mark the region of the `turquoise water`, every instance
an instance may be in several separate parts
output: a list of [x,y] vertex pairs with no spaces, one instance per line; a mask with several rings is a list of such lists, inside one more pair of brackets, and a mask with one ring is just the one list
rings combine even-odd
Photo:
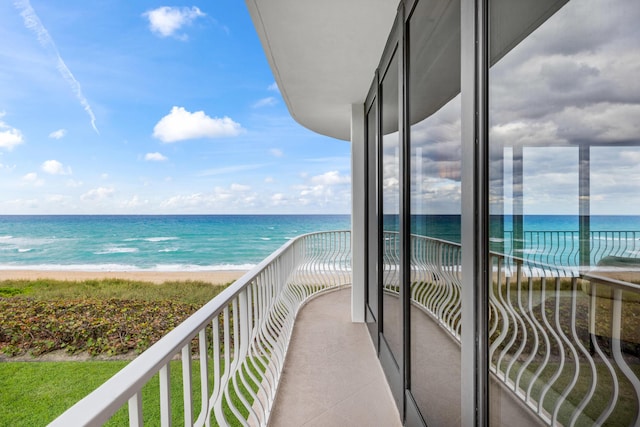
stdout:
[[619,257],[630,259],[640,259],[640,216],[609,216],[595,215],[590,217],[589,233],[584,234],[584,248],[588,250],[582,253],[579,229],[579,216],[561,215],[524,215],[523,220],[523,232],[521,236],[514,235],[512,217],[505,217],[504,232],[500,233],[499,217],[492,218],[491,237],[491,249],[496,252],[503,253],[546,265],[569,267],[583,265],[597,266],[604,258]]
[[[587,258],[586,253],[581,254],[580,247],[579,218],[575,215],[524,215],[523,220],[523,232],[521,236],[513,236],[513,218],[509,216],[492,216],[490,226],[490,250],[547,265],[564,266],[580,266],[584,261],[581,257]],[[594,215],[590,217],[589,249],[588,258],[591,265],[596,265],[605,257],[619,257],[640,259],[640,216],[612,216]],[[414,234],[429,236],[457,243],[461,242],[460,215],[416,215],[411,218],[411,229]],[[398,229],[397,217],[385,217],[385,228],[394,231]]]
[[82,216],[0,216],[0,269],[17,269],[111,271],[155,270],[160,271],[245,270],[258,263],[293,237],[314,231],[345,230],[350,228],[350,215],[251,215],[117,216]]
[[[145,216],[0,216],[0,269],[14,269],[120,271],[149,270],[165,271],[248,270],[293,237],[314,231],[345,230],[350,228],[350,215],[205,215]],[[515,255],[555,264],[576,264],[578,254],[578,216],[539,216],[524,216],[525,239],[522,251]],[[640,216],[591,216],[593,262],[607,255],[640,257]],[[455,215],[412,216],[412,232],[460,243],[460,216]],[[510,217],[505,217],[502,228],[498,217],[492,217],[492,249],[501,252],[511,253],[512,226]],[[633,233],[596,234],[601,231],[613,232],[628,231]]]

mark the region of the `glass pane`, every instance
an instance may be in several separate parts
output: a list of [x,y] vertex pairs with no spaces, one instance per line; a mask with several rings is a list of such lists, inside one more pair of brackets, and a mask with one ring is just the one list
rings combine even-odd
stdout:
[[400,260],[399,253],[400,246],[399,225],[400,191],[400,142],[398,128],[399,100],[398,63],[397,56],[394,53],[382,82],[382,169],[382,201],[383,235],[380,243],[383,251],[383,270],[382,274],[383,296],[383,334],[397,362],[402,354],[402,324],[399,275]]
[[460,1],[423,0],[415,8],[409,22],[409,92],[411,185],[411,283],[411,345],[411,393],[427,425],[442,426],[460,426],[460,334],[461,318],[460,295],[460,278],[461,144],[460,64]]
[[514,2],[490,0],[490,74],[491,235],[490,340],[490,364],[494,374],[490,392],[492,425],[518,425],[540,419],[549,425],[640,425],[640,292],[635,284],[640,283],[640,77],[640,2],[633,0],[535,0]]
[[368,232],[366,237],[368,241],[367,249],[368,253],[367,280],[367,304],[370,310],[367,313],[367,321],[372,322],[376,321],[378,314],[378,288],[377,259],[378,255],[377,250],[378,246],[374,243],[378,235],[377,208],[377,198],[375,193],[377,172],[376,164],[377,152],[377,122],[376,118],[377,112],[376,101],[375,99],[367,115],[367,162],[368,202],[368,216],[367,221]]

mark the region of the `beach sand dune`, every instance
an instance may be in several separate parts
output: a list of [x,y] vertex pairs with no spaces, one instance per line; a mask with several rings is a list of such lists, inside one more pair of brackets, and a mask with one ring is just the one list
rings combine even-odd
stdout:
[[70,271],[20,270],[2,270],[0,273],[0,280],[32,280],[45,278],[57,280],[78,281],[96,279],[113,278],[136,281],[142,281],[155,283],[159,284],[168,281],[201,281],[219,285],[226,284],[235,281],[243,275],[246,271],[208,271],[186,272],[140,271]]

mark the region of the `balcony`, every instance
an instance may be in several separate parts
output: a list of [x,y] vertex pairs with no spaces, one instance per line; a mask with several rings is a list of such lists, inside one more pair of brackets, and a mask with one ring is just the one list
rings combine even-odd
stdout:
[[[350,231],[336,231],[302,236],[289,242],[228,288],[97,389],[51,423],[55,426],[84,425],[102,425],[123,406],[128,407],[129,424],[133,426],[143,425],[145,412],[154,411],[160,414],[162,425],[171,425],[178,420],[186,425],[265,425],[269,419],[283,371],[296,317],[303,305],[316,296],[330,291],[348,287],[351,281]],[[142,408],[142,389],[154,375],[159,375],[158,406],[153,408]],[[182,397],[171,396],[170,377],[171,362],[179,358],[182,374]],[[372,345],[361,337],[360,341],[371,354],[375,361]],[[172,414],[173,402],[180,400],[180,413]],[[351,325],[348,314],[342,320],[347,326]],[[360,325],[360,335],[366,332],[364,325]],[[394,410],[389,396],[389,407]]]
[[[118,374],[55,420],[51,426],[102,425],[121,407],[127,407],[130,426],[143,425],[145,412],[160,412],[162,425],[326,425],[335,424],[398,425],[402,424],[365,325],[350,321],[350,232],[338,231],[303,235],[282,247],[131,363]],[[638,319],[640,315],[640,286],[619,279],[610,270],[582,272],[492,252],[491,257],[493,285],[490,290],[489,337],[492,415],[507,425],[623,425],[637,425],[640,402]],[[460,371],[454,360],[460,359],[460,246],[450,242],[413,235],[411,243],[411,315],[423,357],[416,359],[421,377],[413,379],[413,387],[424,400],[418,406],[431,408],[425,418],[434,425],[459,425]],[[397,260],[397,234],[385,235],[384,299],[398,298],[397,275],[391,267]],[[141,390],[154,375],[159,375],[158,405],[142,408]],[[171,396],[170,368],[182,367],[182,395]]]

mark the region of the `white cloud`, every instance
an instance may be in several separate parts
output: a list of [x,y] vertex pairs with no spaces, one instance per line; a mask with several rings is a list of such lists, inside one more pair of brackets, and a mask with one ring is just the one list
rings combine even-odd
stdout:
[[231,192],[220,187],[216,187],[212,193],[207,194],[199,193],[195,193],[188,195],[182,195],[174,196],[163,202],[161,206],[168,207],[176,207],[181,209],[188,208],[198,208],[200,209],[213,206],[220,203],[227,205],[232,196]]
[[97,200],[95,201],[103,200],[112,196],[115,191],[113,187],[99,187],[90,190],[87,192],[81,195],[81,200],[85,201],[88,200]]
[[252,188],[249,186],[240,184],[233,183],[230,187],[231,191],[236,192],[246,192],[250,190]]
[[204,193],[200,192],[189,194],[182,194],[173,196],[165,200],[161,204],[162,208],[177,209],[181,212],[189,211],[192,212],[198,212],[214,210],[218,212],[241,212],[257,206],[261,198],[266,195],[253,192],[251,187],[246,185],[234,183],[228,187],[216,186],[209,192]]
[[107,173],[102,173],[100,176],[101,179],[105,180],[109,178],[109,174]]
[[46,160],[41,166],[41,170],[49,174],[56,175],[71,175],[72,173],[70,166],[65,169],[62,163],[56,160]]
[[161,37],[165,37],[174,36],[183,40],[187,39],[186,35],[175,34],[184,26],[191,24],[196,18],[207,16],[197,7],[172,7],[165,6],[145,12],[143,16],[148,18],[150,30]]
[[58,194],[53,194],[46,196],[46,201],[50,203],[56,203],[58,204],[63,203],[69,200],[69,196]]
[[165,116],[155,125],[153,135],[156,138],[166,143],[170,143],[184,140],[202,138],[215,138],[236,136],[240,134],[243,130],[240,124],[227,117],[220,118],[207,116],[203,111],[199,111],[192,113],[181,107],[174,106],[169,114]]
[[137,208],[141,207],[146,206],[149,204],[149,200],[145,199],[141,200],[138,195],[134,195],[131,199],[124,201],[121,203],[121,207],[128,208]]
[[272,97],[267,97],[259,100],[252,105],[252,108],[259,108],[269,106],[273,106],[277,104],[277,102],[276,98]]
[[560,145],[567,141],[558,137],[558,128],[556,123],[552,121],[531,121],[527,122],[521,121],[513,121],[505,124],[496,124],[490,129],[490,133],[493,143],[497,145],[510,143],[514,145],[530,146],[537,145]]
[[33,172],[25,174],[22,178],[22,181],[28,184],[30,184],[34,186],[41,186],[44,184],[44,180],[40,179],[39,178],[37,173]]
[[636,151],[630,151],[634,149],[634,148],[626,148],[621,149],[619,161],[626,161],[635,166],[640,164],[640,152]]
[[166,200],[161,203],[161,207],[175,208],[179,208],[183,209],[186,207],[197,207],[203,205],[205,201],[205,196],[201,193],[195,193],[190,195],[181,195],[173,196]]
[[66,181],[66,186],[71,188],[75,188],[79,187],[83,185],[83,183],[82,181],[78,181],[71,179],[70,179]]
[[159,205],[165,212],[198,213],[215,211],[220,213],[283,212],[343,212],[348,211],[350,200],[350,187],[348,178],[338,173],[329,172],[318,176],[318,183],[313,185],[311,176],[306,180],[306,184],[291,185],[287,188],[270,189],[265,185],[255,182],[256,187],[235,182],[226,186],[215,186],[212,190],[187,193],[178,193],[163,200]]
[[273,83],[266,88],[270,91],[279,92],[279,88],[276,82]]
[[18,212],[21,212],[25,210],[35,209],[39,208],[38,199],[15,199],[13,200],[8,200],[5,204],[6,206],[10,206]]
[[640,133],[640,123],[638,119],[640,115],[640,105],[636,104],[604,103],[600,103],[582,107],[569,106],[557,116],[558,122],[562,124],[562,135],[572,140],[585,141],[591,140],[603,143],[620,142],[631,142],[636,143],[637,137]]
[[318,175],[311,178],[311,182],[316,185],[322,185],[327,186],[341,184],[346,184],[350,183],[350,177],[346,175],[342,175],[337,171],[330,171],[320,175]]
[[148,161],[164,161],[168,160],[168,158],[160,153],[158,152],[155,152],[151,153],[147,153],[145,156],[145,160]]
[[282,157],[284,154],[282,150],[281,149],[273,148],[274,149],[270,149],[270,154],[274,156],[275,157]]
[[272,205],[277,206],[279,206],[284,205],[288,203],[287,197],[285,194],[281,193],[276,193],[271,196],[271,201]]
[[337,171],[331,171],[308,178],[307,184],[297,185],[291,188],[297,192],[297,198],[296,202],[302,206],[320,206],[324,207],[333,206],[340,209],[347,205],[350,199],[350,177],[346,175],[342,175]]
[[16,167],[16,165],[14,165],[12,166],[0,163],[0,170],[3,170],[8,172],[12,172]]
[[[5,148],[9,150],[18,145],[24,143],[24,138],[21,131],[5,123],[4,121],[0,120],[0,144],[0,148]],[[0,112],[0,119],[4,117],[6,113],[4,112]]]
[[82,92],[80,84],[75,78],[60,55],[56,45],[54,41],[38,17],[28,0],[17,0],[14,4],[16,8],[20,9],[24,24],[26,28],[34,32],[40,44],[56,61],[56,67],[63,78],[67,83],[81,105],[90,117],[91,125],[95,132],[99,133],[95,123],[96,119],[91,107]]
[[22,178],[24,180],[22,181],[31,182],[36,181],[38,177],[37,173],[33,172],[25,174]]
[[64,129],[59,129],[55,131],[54,131],[49,134],[49,137],[54,139],[58,139],[58,140],[62,138],[66,135],[67,131]]

